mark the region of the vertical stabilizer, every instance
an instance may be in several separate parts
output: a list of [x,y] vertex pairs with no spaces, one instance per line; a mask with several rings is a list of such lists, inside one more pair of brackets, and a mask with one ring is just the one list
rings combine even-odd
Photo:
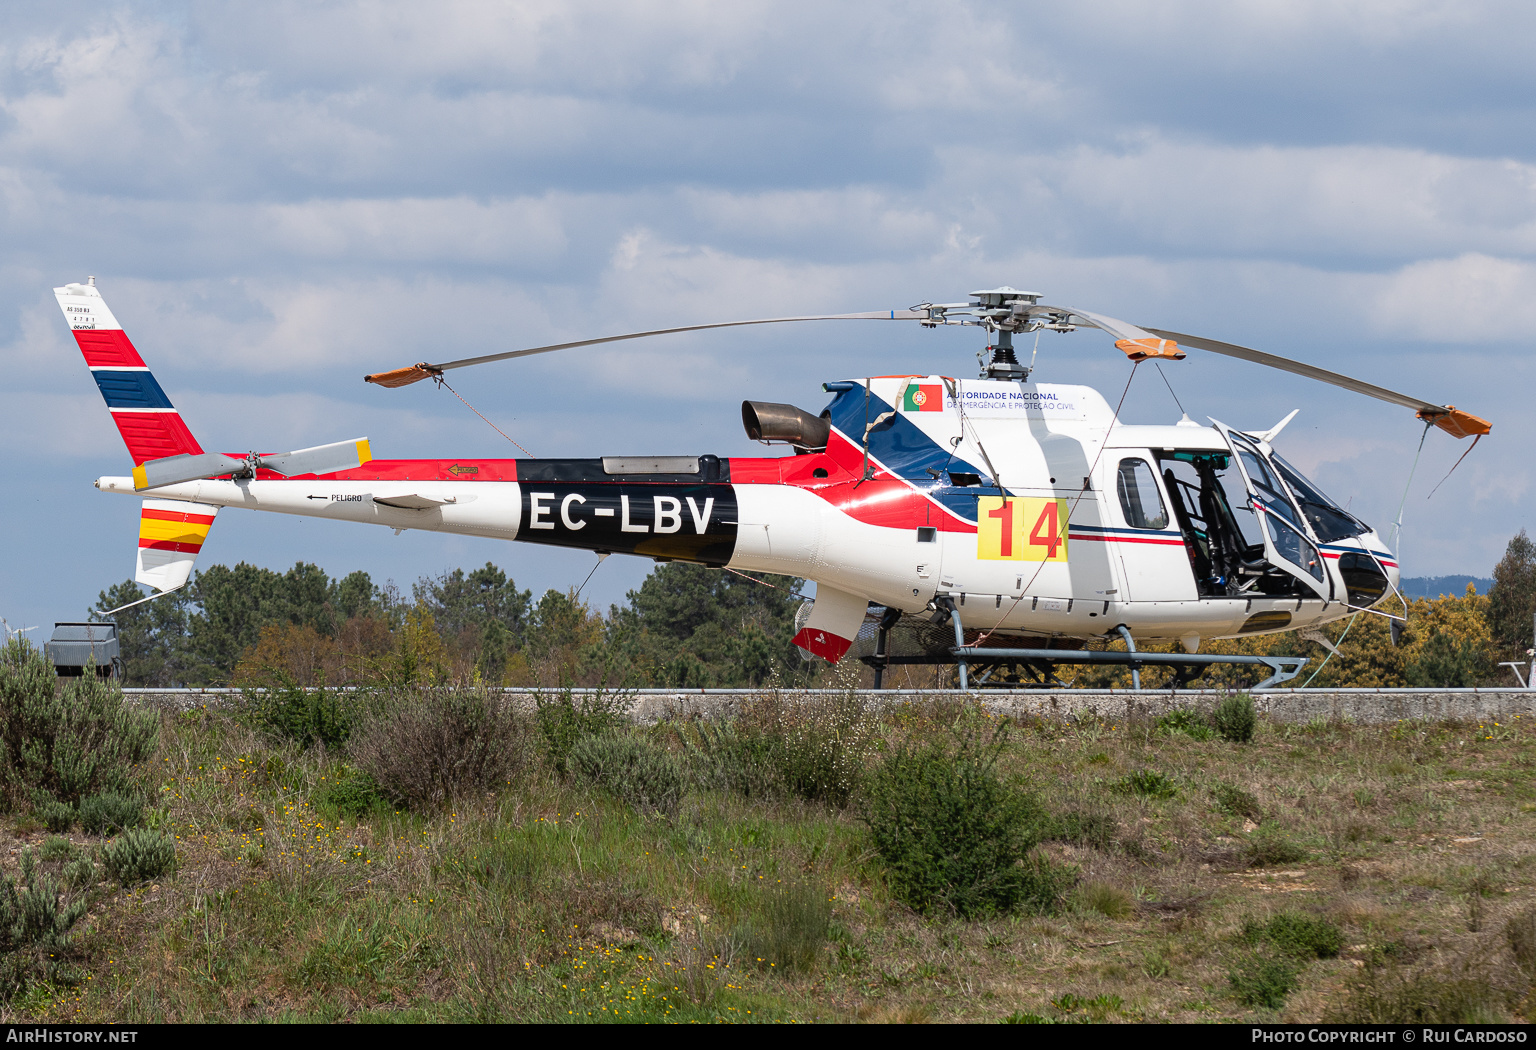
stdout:
[[88,284],[70,284],[53,289],[68,324],[136,466],[148,460],[203,452],[107,306],[90,277]]
[[186,584],[219,507],[181,501],[145,499],[141,513],[136,582],[164,592]]

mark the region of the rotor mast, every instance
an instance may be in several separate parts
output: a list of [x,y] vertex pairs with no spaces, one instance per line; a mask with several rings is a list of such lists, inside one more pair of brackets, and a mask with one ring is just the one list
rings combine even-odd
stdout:
[[926,315],[919,322],[926,327],[960,324],[983,327],[995,337],[978,356],[982,369],[982,378],[1021,382],[1028,379],[1032,369],[1018,361],[1013,341],[1014,334],[1048,328],[1059,331],[1073,331],[1076,326],[1068,322],[1071,314],[1037,306],[1042,294],[1003,286],[970,293],[973,302],[952,304],[923,303],[912,308],[913,312]]

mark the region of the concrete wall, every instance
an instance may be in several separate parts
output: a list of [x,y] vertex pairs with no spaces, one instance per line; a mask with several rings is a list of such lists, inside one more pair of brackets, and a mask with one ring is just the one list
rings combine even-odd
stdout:
[[[1500,689],[1417,689],[1343,690],[1270,690],[1252,694],[1260,712],[1277,721],[1306,722],[1315,719],[1348,719],[1360,723],[1380,724],[1403,720],[1509,720],[1515,717],[1536,718],[1536,690]],[[1000,714],[1057,718],[1087,716],[1114,721],[1132,718],[1153,718],[1176,708],[1209,709],[1228,693],[1208,690],[1165,691],[1081,690],[973,691],[969,694],[953,691],[862,690],[859,695],[890,704],[925,699],[976,697]],[[714,717],[733,714],[746,701],[761,694],[761,690],[712,690],[704,691],[636,690],[626,692],[634,719],[645,724],[668,717]],[[200,707],[223,707],[239,702],[241,691],[224,689],[180,690],[124,689],[125,695],[143,704],[184,711]],[[537,690],[508,689],[507,695],[532,708]],[[810,691],[801,695],[839,695],[832,691]],[[545,695],[560,695],[561,690],[547,690]]]

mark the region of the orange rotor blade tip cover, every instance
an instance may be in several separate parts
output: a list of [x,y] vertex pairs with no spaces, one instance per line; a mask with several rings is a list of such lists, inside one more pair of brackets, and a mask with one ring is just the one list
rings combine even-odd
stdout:
[[1187,356],[1173,340],[1161,339],[1153,337],[1138,339],[1124,339],[1116,341],[1115,346],[1126,354],[1130,360],[1139,362],[1148,359],[1182,360]]
[[423,362],[412,366],[374,374],[365,375],[365,381],[388,388],[397,388],[442,374],[440,370],[431,368]]
[[1452,405],[1445,411],[1428,412],[1423,410],[1417,413],[1419,419],[1431,422],[1437,427],[1459,439],[1469,436],[1482,436],[1491,432],[1491,422],[1459,409]]

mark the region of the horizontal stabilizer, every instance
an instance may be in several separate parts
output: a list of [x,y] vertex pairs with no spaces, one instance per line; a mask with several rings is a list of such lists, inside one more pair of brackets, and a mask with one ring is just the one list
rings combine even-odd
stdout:
[[456,497],[429,497],[417,494],[405,494],[383,497],[374,497],[374,503],[395,508],[419,510],[437,507],[457,502]]

